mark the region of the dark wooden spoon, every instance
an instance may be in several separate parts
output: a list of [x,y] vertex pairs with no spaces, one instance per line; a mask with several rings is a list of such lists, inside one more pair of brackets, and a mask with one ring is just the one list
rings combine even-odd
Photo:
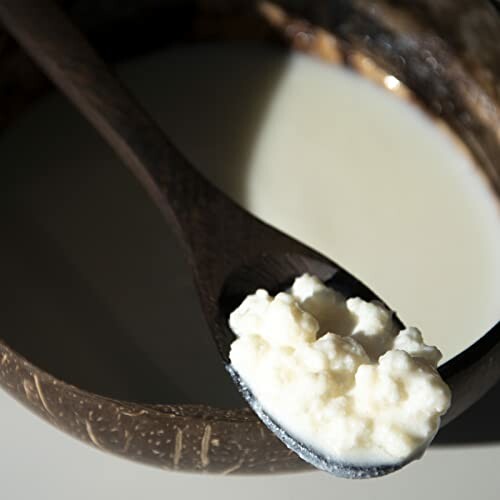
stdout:
[[187,253],[202,307],[225,365],[245,399],[269,428],[289,447],[314,466],[340,476],[361,478],[384,475],[400,468],[404,463],[376,466],[364,466],[335,462],[295,439],[269,417],[229,363],[229,349],[234,337],[228,326],[228,314],[250,293],[262,286],[274,293],[289,286],[295,277],[305,272],[312,273],[347,296],[360,296],[366,300],[377,298],[369,289],[329,259],[257,219],[238,206],[201,176],[175,148],[159,128],[112,73],[59,9],[49,0],[0,0],[0,18],[6,27],[101,134],[143,185],[176,231]]

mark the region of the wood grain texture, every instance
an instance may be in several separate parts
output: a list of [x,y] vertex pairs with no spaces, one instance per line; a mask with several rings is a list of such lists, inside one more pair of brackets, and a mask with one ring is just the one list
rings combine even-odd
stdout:
[[[406,83],[426,108],[446,121],[460,136],[476,157],[495,190],[500,194],[500,140],[498,134],[498,84],[500,74],[499,43],[492,43],[500,30],[500,23],[487,2],[466,0],[433,2],[421,0],[417,2],[362,2],[340,1],[335,12],[328,9],[329,2],[304,3],[292,2],[296,12],[274,19],[283,40],[297,48],[331,61],[348,63],[353,54],[360,52]],[[295,455],[290,453],[248,410],[221,410],[209,407],[180,405],[149,406],[108,399],[72,387],[42,371],[0,341],[0,384],[31,409],[58,427],[98,448],[157,466],[176,469],[233,473],[282,471],[302,469],[306,467]],[[140,6],[128,17],[119,17],[115,2],[78,2],[68,2],[68,8],[83,25],[94,25],[100,51],[121,59],[128,54],[119,52],[117,40],[106,34],[110,26],[133,26],[142,15],[150,20],[154,12],[169,12],[177,21],[175,31],[169,29],[148,41],[152,47],[175,39],[195,40],[243,37],[258,39],[272,39],[264,23],[258,22],[249,2],[189,2],[180,8],[177,2],[147,2],[150,9],[146,15]],[[455,403],[450,418],[456,416],[491,386],[499,377],[500,362],[499,343],[500,331],[498,324],[478,344],[444,366],[442,370],[453,384]],[[4,36],[0,49],[0,127],[4,127],[48,86],[46,81],[14,44]],[[334,39],[324,40],[325,33],[334,32]],[[210,230],[222,230],[220,225],[214,224]],[[335,49],[340,50],[340,57],[335,60]]]

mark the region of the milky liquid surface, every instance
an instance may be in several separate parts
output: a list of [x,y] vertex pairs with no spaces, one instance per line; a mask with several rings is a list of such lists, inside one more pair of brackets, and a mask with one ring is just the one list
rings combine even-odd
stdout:
[[290,56],[265,48],[215,46],[175,51],[165,58],[164,67],[176,68],[168,83],[177,93],[166,127],[193,162],[253,213],[321,251],[360,278],[396,310],[404,322],[420,327],[427,341],[438,345],[448,359],[479,338],[497,321],[500,309],[500,223],[498,204],[470,158],[449,135],[420,110],[351,72],[298,54]]

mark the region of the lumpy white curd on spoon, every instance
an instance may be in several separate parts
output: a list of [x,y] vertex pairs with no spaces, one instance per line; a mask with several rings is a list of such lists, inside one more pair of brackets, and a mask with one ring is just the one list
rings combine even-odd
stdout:
[[355,465],[392,464],[420,457],[439,428],[440,418],[450,406],[451,393],[435,368],[442,355],[436,347],[426,345],[419,330],[412,327],[400,330],[389,311],[381,304],[356,298],[345,299],[341,294],[327,287],[316,277],[306,274],[296,279],[291,289],[272,297],[263,288],[247,297],[230,316],[229,325],[237,337],[230,349],[230,363],[267,414],[294,439],[330,459]]

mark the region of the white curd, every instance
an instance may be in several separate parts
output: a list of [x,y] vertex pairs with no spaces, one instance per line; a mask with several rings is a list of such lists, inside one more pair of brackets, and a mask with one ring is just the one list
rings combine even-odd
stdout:
[[420,455],[438,430],[440,419],[450,405],[450,391],[435,368],[442,355],[437,348],[426,345],[419,330],[411,327],[399,331],[390,311],[380,304],[353,298],[346,299],[311,275],[303,275],[295,281],[291,289],[272,297],[263,289],[248,297],[230,316],[230,326],[237,336],[231,347],[230,356],[231,364],[258,400],[265,412],[298,441],[328,457],[343,462],[358,464],[380,464],[397,463]]

